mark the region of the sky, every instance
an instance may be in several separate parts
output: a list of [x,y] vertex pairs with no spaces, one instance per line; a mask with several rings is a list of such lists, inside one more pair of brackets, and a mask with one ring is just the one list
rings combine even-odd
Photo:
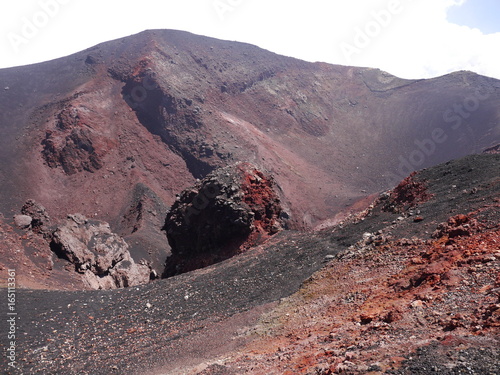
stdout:
[[106,41],[134,34],[147,29],[177,29],[221,39],[250,43],[277,53],[310,61],[321,61],[334,64],[379,68],[402,78],[430,78],[461,70],[469,70],[484,75],[500,79],[500,0],[245,0],[142,0],[138,1],[114,0],[5,0],[0,4],[0,68],[36,63],[68,55]]

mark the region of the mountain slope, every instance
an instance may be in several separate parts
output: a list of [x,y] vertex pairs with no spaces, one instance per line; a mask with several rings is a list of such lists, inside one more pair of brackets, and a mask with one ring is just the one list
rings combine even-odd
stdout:
[[[465,158],[422,171],[404,181],[388,195],[383,195],[368,210],[334,227],[315,233],[282,232],[263,245],[213,266],[143,286],[111,291],[89,291],[71,292],[18,290],[19,332],[26,332],[18,341],[19,364],[22,370],[35,374],[52,373],[107,374],[111,373],[144,374],[230,373],[271,374],[320,372],[326,374],[342,367],[351,373],[365,373],[371,365],[376,374],[386,370],[409,373],[423,364],[445,371],[449,360],[459,366],[456,351],[461,350],[460,361],[479,372],[486,362],[492,372],[498,371],[498,276],[500,269],[498,253],[500,206],[499,155],[480,155]],[[431,344],[440,349],[433,358]],[[413,359],[403,364],[405,357]]]
[[[169,30],[154,30],[99,45],[71,56],[36,65],[0,70],[0,200],[1,224],[7,229],[13,226],[12,218],[29,198],[45,207],[55,223],[59,223],[69,214],[77,213],[111,223],[111,229],[128,240],[134,259],[151,263],[157,274],[161,274],[164,260],[171,252],[160,229],[167,209],[174,201],[177,194],[214,169],[241,161],[251,162],[274,177],[292,228],[303,229],[337,221],[360,205],[367,196],[393,186],[413,170],[481,151],[500,142],[500,81],[467,72],[460,72],[429,80],[404,80],[378,70],[306,62],[278,55],[251,45],[225,41]],[[44,243],[29,244],[43,253]],[[2,244],[4,252],[19,242]]]
[[435,79],[415,81],[402,80],[377,70],[308,63],[274,54],[246,44],[222,41],[175,31],[148,31],[137,35],[103,44],[69,57],[41,64],[0,71],[0,82],[9,89],[0,91],[2,174],[2,211],[8,216],[28,198],[36,199],[55,215],[62,218],[69,212],[79,212],[115,223],[118,209],[128,204],[128,195],[137,181],[143,182],[169,205],[180,190],[216,167],[243,160],[253,162],[272,172],[281,186],[297,227],[309,226],[332,216],[365,195],[392,186],[413,170],[476,152],[498,143],[499,97],[500,82],[464,71]]

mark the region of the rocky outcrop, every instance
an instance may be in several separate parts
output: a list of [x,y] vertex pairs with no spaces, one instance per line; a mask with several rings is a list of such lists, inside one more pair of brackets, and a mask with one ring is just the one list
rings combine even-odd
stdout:
[[111,231],[108,223],[102,221],[90,220],[79,214],[69,215],[65,224],[57,228],[53,234],[51,247],[58,256],[66,259],[73,263],[77,271],[83,275],[84,282],[92,289],[111,289],[131,286],[148,283],[150,279],[150,267],[145,264],[138,264],[132,259],[126,242],[119,236]]
[[120,215],[121,217],[120,221],[111,224],[115,232],[124,238],[128,244],[131,255],[134,259],[146,259],[151,269],[152,277],[160,277],[164,269],[166,258],[171,254],[170,247],[167,242],[163,233],[159,230],[164,224],[165,214],[169,208],[154,191],[142,183],[137,183],[131,193],[128,205],[122,208]]
[[33,200],[29,198],[26,202],[21,209],[21,215],[16,215],[14,219],[17,226],[26,229],[32,229],[36,233],[46,236],[50,235],[50,231],[51,221],[49,214],[47,212],[45,207]]
[[205,266],[226,259],[276,233],[281,229],[284,223],[282,209],[278,195],[274,190],[274,180],[248,163],[238,163],[238,164],[216,170],[192,188],[187,189],[180,194],[166,217],[164,228],[172,250],[172,255],[167,261],[165,276],[169,276]]
[[393,190],[388,193],[383,193],[380,198],[385,201],[383,208],[385,211],[397,213],[403,212],[409,208],[411,208],[430,199],[432,196],[427,190],[426,183],[415,178],[416,173],[414,172],[399,183]]
[[197,178],[202,178],[215,169],[220,162],[219,157],[223,158],[221,153],[215,151],[220,146],[216,143],[206,143],[211,137],[204,126],[201,108],[190,99],[161,86],[157,81],[158,77],[150,68],[145,68],[148,62],[142,61],[133,77],[121,78],[125,83],[122,93],[124,101],[134,110],[140,123],[153,134],[160,136],[162,141],[183,157],[191,174]]
[[95,135],[92,129],[91,122],[86,119],[87,115],[85,109],[73,107],[69,105],[58,114],[55,123],[55,128],[46,131],[45,138],[42,142],[43,148],[42,154],[48,166],[52,168],[62,167],[66,174],[71,175],[83,171],[93,172],[99,169],[103,166],[102,153],[97,150],[96,146],[99,137]]
[[433,238],[438,238],[447,237],[451,239],[462,236],[466,236],[467,237],[478,232],[479,228],[479,225],[477,220],[467,215],[461,214],[449,218],[447,222],[439,224],[437,228],[432,235]]
[[484,153],[489,154],[500,154],[500,144],[497,145],[492,147],[490,147],[484,150]]

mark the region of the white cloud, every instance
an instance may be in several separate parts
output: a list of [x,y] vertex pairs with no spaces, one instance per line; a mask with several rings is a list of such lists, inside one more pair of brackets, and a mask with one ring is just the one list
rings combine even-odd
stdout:
[[[500,44],[500,34],[484,35],[478,30],[452,24],[446,20],[446,10],[455,2],[447,0],[426,0],[414,1],[401,1],[403,11],[393,16],[389,24],[381,29],[379,33],[370,40],[368,47],[362,48],[358,54],[354,55],[352,63],[356,65],[377,67],[406,78],[432,77],[458,70],[472,70],[478,73],[500,78],[500,64],[497,64],[499,55],[495,46]],[[354,27],[365,29],[369,20]],[[338,53],[332,60],[341,60],[342,56]],[[353,40],[353,31],[348,42]],[[384,11],[383,6],[376,11]]]
[[[355,2],[347,0],[311,0],[307,2],[295,0],[144,0],[134,3],[112,0],[28,0],[21,2],[6,2],[0,6],[0,67],[19,65],[46,60],[73,53],[101,42],[153,28],[181,29],[208,36],[251,43],[278,53],[313,61],[323,61],[336,64],[376,67],[406,78],[417,78],[441,75],[452,71],[465,69],[500,79],[500,67],[498,63],[500,34],[483,35],[479,30],[452,24],[446,20],[446,12],[449,7],[464,0],[359,0]],[[37,32],[16,50],[13,46],[12,35],[23,36],[27,23],[38,23]],[[355,46],[356,52],[346,57],[345,45]],[[40,12],[51,13],[48,4],[53,4],[52,12],[46,21]],[[368,42],[358,35],[360,31],[368,36]]]

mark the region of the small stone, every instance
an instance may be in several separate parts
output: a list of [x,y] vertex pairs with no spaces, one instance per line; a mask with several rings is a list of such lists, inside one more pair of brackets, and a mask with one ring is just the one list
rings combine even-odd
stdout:
[[390,193],[388,192],[384,192],[380,194],[379,199],[382,200],[386,200],[390,198]]
[[421,216],[416,216],[413,221],[416,223],[423,221],[425,219]]
[[345,353],[345,356],[346,360],[352,360],[356,358],[356,354],[353,352],[349,351]]
[[368,240],[372,235],[372,233],[366,232],[362,234],[362,236],[364,240]]
[[375,372],[382,371],[382,366],[381,368],[380,363],[373,363],[375,364],[371,364],[368,369],[369,372]]
[[412,308],[419,308],[424,306],[424,305],[423,301],[419,300],[416,300],[412,302],[411,305]]
[[25,229],[30,227],[33,220],[31,216],[25,215],[15,215],[14,218],[14,222],[16,226],[20,228]]

